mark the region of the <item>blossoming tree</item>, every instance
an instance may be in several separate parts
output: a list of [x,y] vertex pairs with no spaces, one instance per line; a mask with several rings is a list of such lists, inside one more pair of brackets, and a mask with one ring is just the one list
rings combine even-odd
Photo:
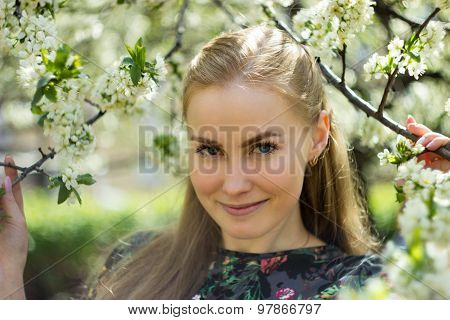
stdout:
[[[410,116],[406,128],[389,117],[385,109],[396,80],[400,75],[412,77],[416,80],[425,75],[431,62],[442,57],[447,26],[434,18],[449,7],[449,1],[424,1],[435,7],[421,23],[405,18],[383,1],[359,0],[322,0],[304,8],[295,0],[258,0],[256,6],[260,6],[264,15],[255,20],[264,19],[289,33],[296,42],[310,45],[315,51],[318,63],[326,80],[356,108],[367,116],[365,128],[377,123],[398,135],[391,147],[378,154],[381,165],[394,165],[397,169],[396,183],[397,199],[403,206],[398,218],[400,231],[405,241],[404,249],[389,241],[381,254],[387,263],[382,277],[370,279],[364,291],[355,292],[349,289],[343,291],[341,298],[445,298],[450,296],[450,271],[448,267],[450,223],[450,181],[448,168],[430,168],[430,154],[440,160],[450,160],[449,143],[443,145],[444,137],[415,122]],[[17,78],[20,85],[30,92],[30,112],[39,116],[38,123],[55,144],[47,153],[39,148],[42,158],[27,168],[1,162],[0,165],[17,169],[21,173],[13,184],[17,184],[31,173],[48,175],[50,188],[59,187],[58,203],[81,201],[79,185],[92,185],[95,181],[91,174],[80,172],[77,164],[88,154],[94,152],[96,140],[92,125],[106,113],[117,113],[123,116],[139,115],[146,111],[139,108],[138,99],[154,99],[167,73],[164,62],[182,46],[183,20],[190,1],[183,0],[177,19],[175,44],[167,54],[148,60],[143,40],[139,39],[134,45],[125,47],[127,54],[107,69],[103,75],[93,78],[83,72],[83,60],[71,47],[60,43],[54,18],[61,9],[55,0],[0,0],[0,45],[19,60]],[[375,53],[369,57],[364,67],[366,81],[387,79],[378,108],[359,96],[347,83],[350,70],[346,65],[347,48],[356,43],[357,36],[371,24],[376,10],[406,21],[414,29],[407,37],[395,35],[387,45],[386,55]],[[68,164],[61,167],[59,175],[51,176],[42,169],[42,164],[56,156],[65,157]],[[237,15],[221,0],[210,1],[239,27],[249,25],[242,16]],[[337,57],[342,63],[342,72],[339,78],[323,60]],[[85,108],[92,108],[97,111],[93,117],[86,119]],[[114,5],[131,4],[140,1],[114,1]],[[450,116],[450,98],[445,105],[445,112]],[[417,1],[403,1],[403,5],[414,6]],[[434,151],[426,153],[424,146]],[[0,188],[0,195],[5,191]]]

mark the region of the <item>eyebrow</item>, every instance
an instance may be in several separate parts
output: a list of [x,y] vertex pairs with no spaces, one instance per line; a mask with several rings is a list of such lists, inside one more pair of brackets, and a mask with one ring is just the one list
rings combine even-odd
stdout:
[[[271,130],[258,134],[255,136],[242,143],[242,147],[245,147],[255,143],[264,139],[265,138],[275,136],[281,136],[281,133],[276,131],[269,131]],[[222,144],[221,144],[214,140],[204,137],[199,137],[192,135],[191,137],[190,135],[190,140],[194,140],[203,143],[207,143],[221,147],[223,147]]]

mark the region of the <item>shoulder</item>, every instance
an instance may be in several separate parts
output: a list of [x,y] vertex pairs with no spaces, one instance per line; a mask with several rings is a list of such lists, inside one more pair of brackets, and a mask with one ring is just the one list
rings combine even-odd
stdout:
[[95,299],[97,294],[97,288],[103,284],[102,280],[118,267],[120,261],[130,258],[137,250],[150,242],[161,233],[154,231],[146,231],[140,231],[123,238],[119,238],[108,255],[101,269],[97,274],[97,276],[93,279],[88,287],[84,296],[85,299]]
[[339,255],[329,262],[326,268],[326,278],[331,281],[311,298],[314,299],[336,299],[340,290],[346,287],[349,287],[357,290],[363,287],[368,279],[372,277],[385,277],[386,274],[383,271],[383,262],[382,257],[376,254],[356,255],[346,255],[339,251]]
[[116,244],[107,258],[104,267],[109,270],[113,269],[117,264],[121,260],[132,255],[138,249],[142,246],[149,242],[159,234],[154,231],[140,231],[122,239],[118,239]]
[[377,254],[368,254],[366,255],[346,255],[339,258],[334,261],[335,265],[337,285],[355,288],[363,287],[368,278],[382,275],[383,265],[383,260],[381,256]]

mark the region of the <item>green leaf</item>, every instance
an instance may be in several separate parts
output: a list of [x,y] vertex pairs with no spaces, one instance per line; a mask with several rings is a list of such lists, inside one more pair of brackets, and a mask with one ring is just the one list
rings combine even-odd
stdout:
[[143,42],[142,38],[143,37],[139,38],[135,45],[135,51],[136,57],[135,61],[139,66],[142,69],[146,68],[145,67],[145,56],[146,50],[144,46],[143,47]]
[[36,106],[39,102],[43,96],[44,95],[44,91],[43,88],[37,88],[37,89],[33,97],[32,102],[31,101],[32,108]]
[[136,55],[134,49],[129,46],[130,45],[125,44],[126,47],[128,52],[129,52],[130,55],[134,62],[135,60],[136,62]]
[[140,65],[141,69],[144,69],[145,67],[145,61],[146,49],[147,48],[143,47],[139,50],[139,67]]
[[68,190],[63,182],[62,184],[61,182],[58,197],[58,204],[60,204],[66,201],[69,197],[71,193],[71,190]]
[[72,190],[76,196],[78,201],[81,206],[82,202],[82,201],[80,196],[78,192],[74,189]]
[[63,181],[61,176],[55,176],[53,177],[49,177],[49,183],[48,188],[51,189],[52,189],[61,185],[62,183],[63,185]]
[[42,127],[43,127],[44,123],[44,122],[46,119],[49,112],[44,112],[46,113],[42,114],[38,120],[37,124]]
[[141,69],[137,64],[133,64],[132,68],[130,70],[130,74],[132,81],[135,86],[138,85],[139,82],[141,78]]
[[176,137],[170,134],[162,134],[158,136],[156,136],[153,140],[153,142],[156,148],[160,149],[163,153],[164,158],[165,157],[169,157],[174,156],[176,155],[177,145],[178,142]]
[[406,198],[405,199],[405,194],[403,193],[397,193],[396,196],[396,200],[398,203],[402,203],[404,202]]
[[65,44],[58,48],[54,62],[55,66],[58,71],[62,71],[65,67],[65,65],[69,57],[70,53],[70,48],[66,45]]
[[77,179],[76,179],[79,184],[90,185],[94,184],[96,182],[93,178],[91,174],[85,174],[81,175],[78,175]]
[[55,87],[53,86],[55,85],[50,85],[44,88],[44,93],[47,99],[51,101],[52,102],[56,102],[57,100],[57,92]]
[[126,57],[122,60],[121,64],[124,65],[132,65],[134,62],[132,58],[130,57]]
[[31,107],[31,112],[34,114],[38,115],[42,115],[43,113],[43,112],[40,106],[35,105]]
[[32,100],[32,107],[36,106],[44,95],[44,89],[53,78],[54,80],[55,76],[51,73],[47,73],[41,78],[39,80],[37,84],[37,88]]
[[6,192],[4,188],[0,187],[0,196],[2,196],[6,194]]
[[43,77],[39,79],[37,86],[37,88],[43,88],[53,79],[55,79],[55,77],[52,73],[48,73],[43,76]]
[[420,60],[420,56],[416,55],[411,52],[409,52],[410,57],[417,62],[420,62],[421,58]]
[[48,64],[48,60],[47,55],[48,51],[45,49],[41,49],[41,55],[43,64],[46,65]]
[[405,45],[405,49],[408,50],[409,50],[412,44],[415,37],[415,33],[414,32],[406,42]]

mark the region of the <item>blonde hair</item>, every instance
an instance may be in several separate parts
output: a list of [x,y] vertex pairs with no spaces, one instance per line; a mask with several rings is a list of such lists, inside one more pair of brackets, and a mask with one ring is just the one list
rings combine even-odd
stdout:
[[[224,85],[235,80],[256,84],[267,84],[295,103],[300,116],[312,126],[322,110],[326,110],[330,118],[330,134],[328,142],[316,165],[310,168],[311,174],[306,176],[300,199],[300,209],[305,227],[313,234],[328,244],[334,244],[347,254],[363,254],[379,248],[380,244],[370,232],[367,211],[360,184],[351,163],[346,141],[336,124],[333,112],[326,99],[319,68],[308,47],[296,43],[283,31],[264,25],[260,25],[238,31],[223,33],[206,44],[191,63],[184,81],[183,102],[183,115],[185,119],[190,98],[194,91],[213,85]],[[194,295],[206,277],[209,265],[216,257],[221,238],[220,228],[210,217],[198,200],[191,181],[187,179],[186,193],[179,221],[175,228],[169,228],[139,251],[106,279],[102,283],[114,291],[114,297],[106,290],[98,290],[97,299],[188,299]]]

